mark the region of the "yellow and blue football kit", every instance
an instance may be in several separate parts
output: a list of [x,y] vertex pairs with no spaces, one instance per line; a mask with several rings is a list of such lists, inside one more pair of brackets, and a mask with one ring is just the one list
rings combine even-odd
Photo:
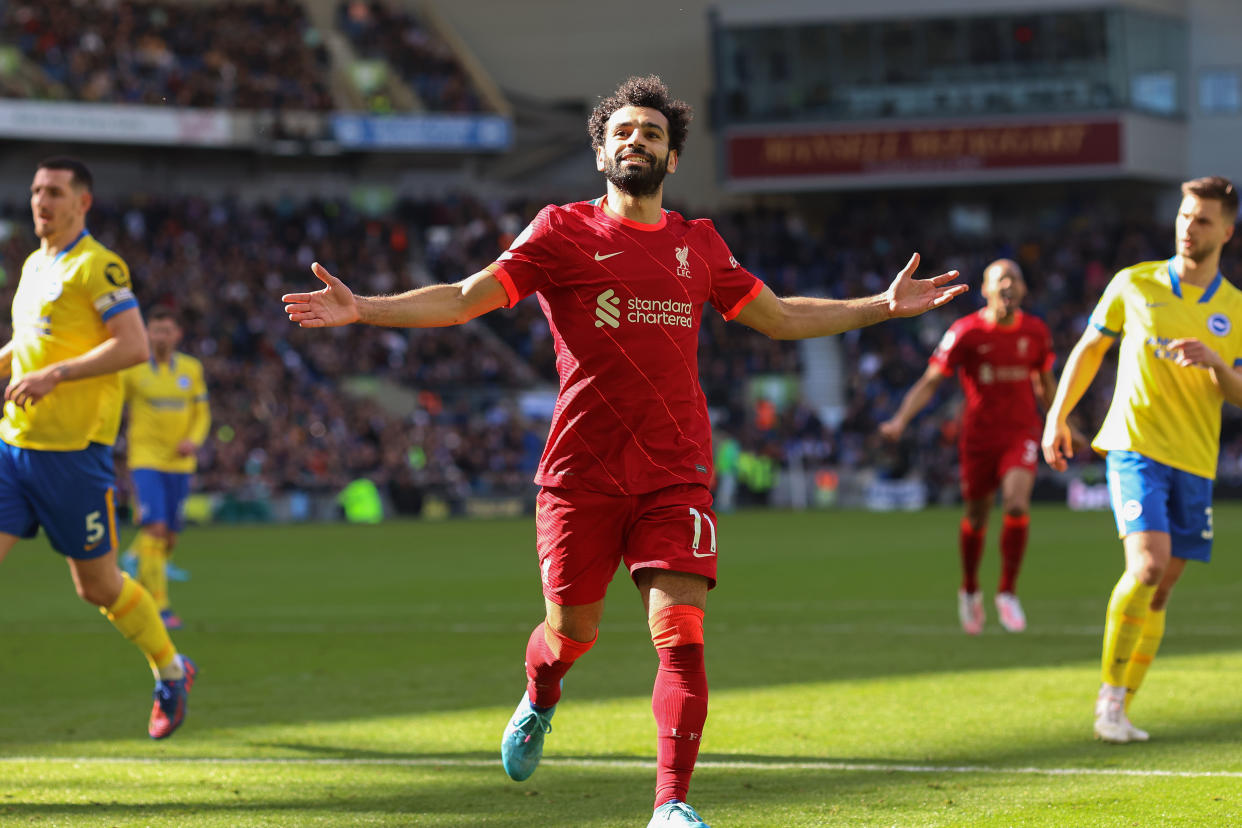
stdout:
[[182,505],[188,491],[189,477],[196,470],[197,457],[193,454],[181,455],[176,448],[185,439],[200,446],[207,435],[211,422],[207,391],[202,366],[198,360],[185,354],[174,352],[165,366],[152,359],[126,370],[123,375],[124,396],[128,409],[129,424],[127,429],[128,457],[138,495],[141,526],[156,522],[163,523],[174,532],[180,529]]
[[1223,396],[1204,368],[1178,365],[1169,343],[1180,338],[1197,338],[1218,352],[1229,366],[1242,365],[1242,293],[1218,275],[1204,288],[1182,282],[1172,260],[1143,263],[1119,272],[1107,287],[1091,317],[1091,324],[1104,334],[1121,338],[1116,385],[1109,411],[1092,447],[1107,455],[1108,479],[1120,536],[1147,529],[1171,534],[1175,556],[1207,561],[1210,556],[1212,482],[1216,472]]
[[[1107,477],[1119,536],[1148,531],[1168,533],[1174,557],[1210,561],[1212,538],[1212,487],[1217,465],[1223,396],[1205,368],[1177,364],[1178,354],[1168,346],[1177,339],[1196,338],[1219,353],[1228,367],[1242,363],[1242,294],[1219,274],[1204,288],[1182,282],[1175,259],[1143,263],[1119,272],[1108,285],[1092,316],[1092,325],[1104,334],[1121,338],[1115,391],[1106,419],[1092,445],[1106,455]],[[1101,659],[1101,708],[1097,708],[1097,736],[1101,711],[1117,701],[1115,693],[1123,687],[1125,709],[1142,683],[1163,639],[1166,612],[1150,608],[1158,585],[1144,583],[1127,570],[1117,583],[1109,599]],[[1123,741],[1147,738],[1128,725]]]
[[[112,373],[57,384],[45,397],[23,408],[7,402],[0,428],[0,532],[31,538],[41,525],[55,550],[73,559],[95,559],[116,549],[115,481],[111,450],[120,424],[120,375]],[[11,374],[14,381],[32,372],[83,355],[112,338],[106,323],[118,314],[137,307],[125,262],[84,231],[53,257],[38,249],[26,259],[12,305],[13,328]],[[125,575],[117,598],[99,609],[119,631],[141,649],[158,679],[149,734],[158,739],[170,735],[184,716],[184,693],[193,681],[194,663],[180,660],[150,593]],[[174,720],[166,716],[163,696],[171,694],[183,707]]]
[[[74,558],[94,558],[114,550],[116,541],[113,467],[109,447],[115,440],[120,417],[119,375],[109,374],[59,384],[39,402],[23,407],[6,402],[0,428],[0,532],[31,538],[42,524],[55,550]],[[27,258],[13,302],[12,379],[87,352],[111,337],[105,322],[120,312],[137,307],[124,261],[85,232],[54,257],[37,250]]]
[[135,543],[139,579],[153,595],[167,624],[174,628],[181,623],[170,607],[167,572],[171,537],[181,530],[184,504],[197,460],[195,454],[181,455],[177,448],[186,439],[197,446],[203,442],[210,426],[210,414],[201,362],[187,355],[174,352],[165,365],[153,358],[123,373],[123,388],[129,411],[127,435],[129,464],[137,502],[137,521],[141,528]]

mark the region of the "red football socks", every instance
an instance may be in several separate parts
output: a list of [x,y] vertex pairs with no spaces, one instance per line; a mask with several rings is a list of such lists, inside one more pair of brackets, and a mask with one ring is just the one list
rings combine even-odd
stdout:
[[975,593],[979,591],[978,574],[986,532],[986,526],[975,530],[967,519],[962,519],[959,528],[959,546],[962,569],[962,589],[968,593]]
[[654,640],[657,644],[659,666],[653,690],[652,707],[657,726],[657,772],[655,808],[674,798],[684,802],[698,753],[708,708],[708,690],[702,640],[702,610],[688,606],[673,606],[656,613],[650,620]]
[[1016,592],[1016,582],[1025,554],[1029,530],[1029,515],[1016,516],[1006,515],[1003,521],[1000,543],[1001,547],[1001,571],[998,592]]
[[556,705],[561,696],[561,680],[575,661],[592,647],[598,637],[589,642],[579,642],[564,636],[541,623],[533,631],[528,641],[525,658],[528,681],[527,689],[532,706],[546,708]]

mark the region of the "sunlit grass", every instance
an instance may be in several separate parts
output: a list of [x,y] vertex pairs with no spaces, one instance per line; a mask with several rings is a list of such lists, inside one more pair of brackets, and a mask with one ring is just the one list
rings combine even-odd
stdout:
[[[36,543],[19,547],[0,570],[0,825],[190,825],[643,826],[649,813],[654,747],[649,693],[655,662],[636,597],[622,574],[614,585],[599,644],[569,675],[542,769],[526,784],[508,782],[495,759],[501,729],[522,689],[522,645],[541,612],[529,522],[393,524],[377,527],[218,528],[188,532],[179,562],[194,572],[191,583],[173,585],[177,607],[190,623],[176,640],[203,668],[185,729],[165,744],[143,736],[151,683],[140,655],[73,594],[62,561]],[[962,636],[954,619],[956,514],[742,514],[721,520],[721,586],[712,594],[707,622],[711,712],[691,799],[717,828],[842,825],[1221,825],[1242,823],[1242,695],[1232,691],[1242,673],[1237,604],[1242,594],[1242,560],[1230,553],[1242,531],[1242,510],[1217,509],[1217,563],[1189,570],[1174,597],[1165,646],[1131,713],[1154,737],[1147,745],[1104,747],[1089,738],[1103,606],[1121,563],[1106,515],[1037,512],[1022,591],[1032,628],[1020,637],[991,628],[979,639]],[[1230,773],[1236,776],[1121,775],[1116,772]]]

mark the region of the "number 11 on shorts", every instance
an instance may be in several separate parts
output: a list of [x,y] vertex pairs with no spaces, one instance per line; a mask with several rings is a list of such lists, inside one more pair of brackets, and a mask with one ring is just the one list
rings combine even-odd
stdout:
[[[716,555],[716,530],[714,524],[709,516],[704,515],[694,507],[688,507],[694,522],[694,528],[692,546],[692,554],[696,557],[711,557]],[[710,531],[710,552],[699,552],[702,534],[702,525],[705,520]]]

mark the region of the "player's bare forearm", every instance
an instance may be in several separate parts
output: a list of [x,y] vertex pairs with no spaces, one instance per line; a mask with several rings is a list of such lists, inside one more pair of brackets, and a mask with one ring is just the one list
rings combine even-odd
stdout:
[[926,407],[934,395],[944,376],[931,366],[905,395],[894,418],[903,428]]
[[1036,388],[1037,397],[1045,412],[1050,411],[1056,394],[1057,383],[1051,370],[1034,373],[1032,381]]
[[1210,368],[1209,372],[1214,382],[1220,390],[1226,401],[1238,407],[1242,407],[1242,374],[1239,374],[1238,369],[1229,367],[1222,364],[1222,366]]
[[1113,339],[1090,327],[1071,351],[1047,413],[1047,421],[1063,424],[1089,387],[1098,372],[1104,356],[1112,344]]
[[371,325],[390,327],[428,328],[458,325],[504,305],[507,299],[503,286],[489,273],[481,273],[459,283],[428,286],[394,296],[384,297],[357,297],[359,321]]
[[772,298],[776,304],[772,307],[754,307],[763,301],[763,293],[772,293],[765,287],[762,293],[737,316],[739,321],[777,340],[794,340],[834,335],[881,322],[890,318],[888,303],[882,295],[857,299],[839,300],[805,297]]
[[11,376],[12,368],[12,361],[13,343],[11,340],[0,349],[0,380],[4,380]]
[[49,394],[61,383],[119,372],[148,358],[149,354],[147,337],[139,311],[132,307],[105,321],[110,337],[84,354],[31,371],[5,389],[5,399],[23,407],[37,402]]
[[775,339],[786,340],[828,336],[871,325],[893,318],[916,316],[950,301],[967,290],[966,286],[948,284],[959,276],[958,271],[950,271],[928,279],[913,279],[920,258],[916,252],[883,294],[857,299],[840,300],[804,297],[777,298],[767,286],[736,316],[737,320]]
[[55,372],[58,382],[63,382],[84,379],[119,372],[148,358],[145,346],[140,350],[135,343],[126,342],[111,338],[82,355],[56,364]]
[[1233,405],[1242,407],[1242,376],[1235,367],[1228,365],[1219,353],[1197,338],[1174,339],[1167,347],[1178,354],[1177,361],[1180,366],[1188,368],[1202,368],[1207,370],[1212,381],[1220,391],[1225,400]]
[[79,380],[118,372],[149,359],[149,349],[147,337],[140,313],[137,309],[129,309],[116,315],[105,322],[110,335],[108,339],[81,355],[62,361],[53,367],[58,382]]
[[359,297],[317,262],[312,264],[312,272],[326,286],[318,291],[282,296],[289,319],[303,327],[333,327],[360,322],[376,326],[421,328],[450,326],[462,323],[505,304],[508,298],[504,287],[489,271],[482,271],[458,283],[428,286],[393,296]]

